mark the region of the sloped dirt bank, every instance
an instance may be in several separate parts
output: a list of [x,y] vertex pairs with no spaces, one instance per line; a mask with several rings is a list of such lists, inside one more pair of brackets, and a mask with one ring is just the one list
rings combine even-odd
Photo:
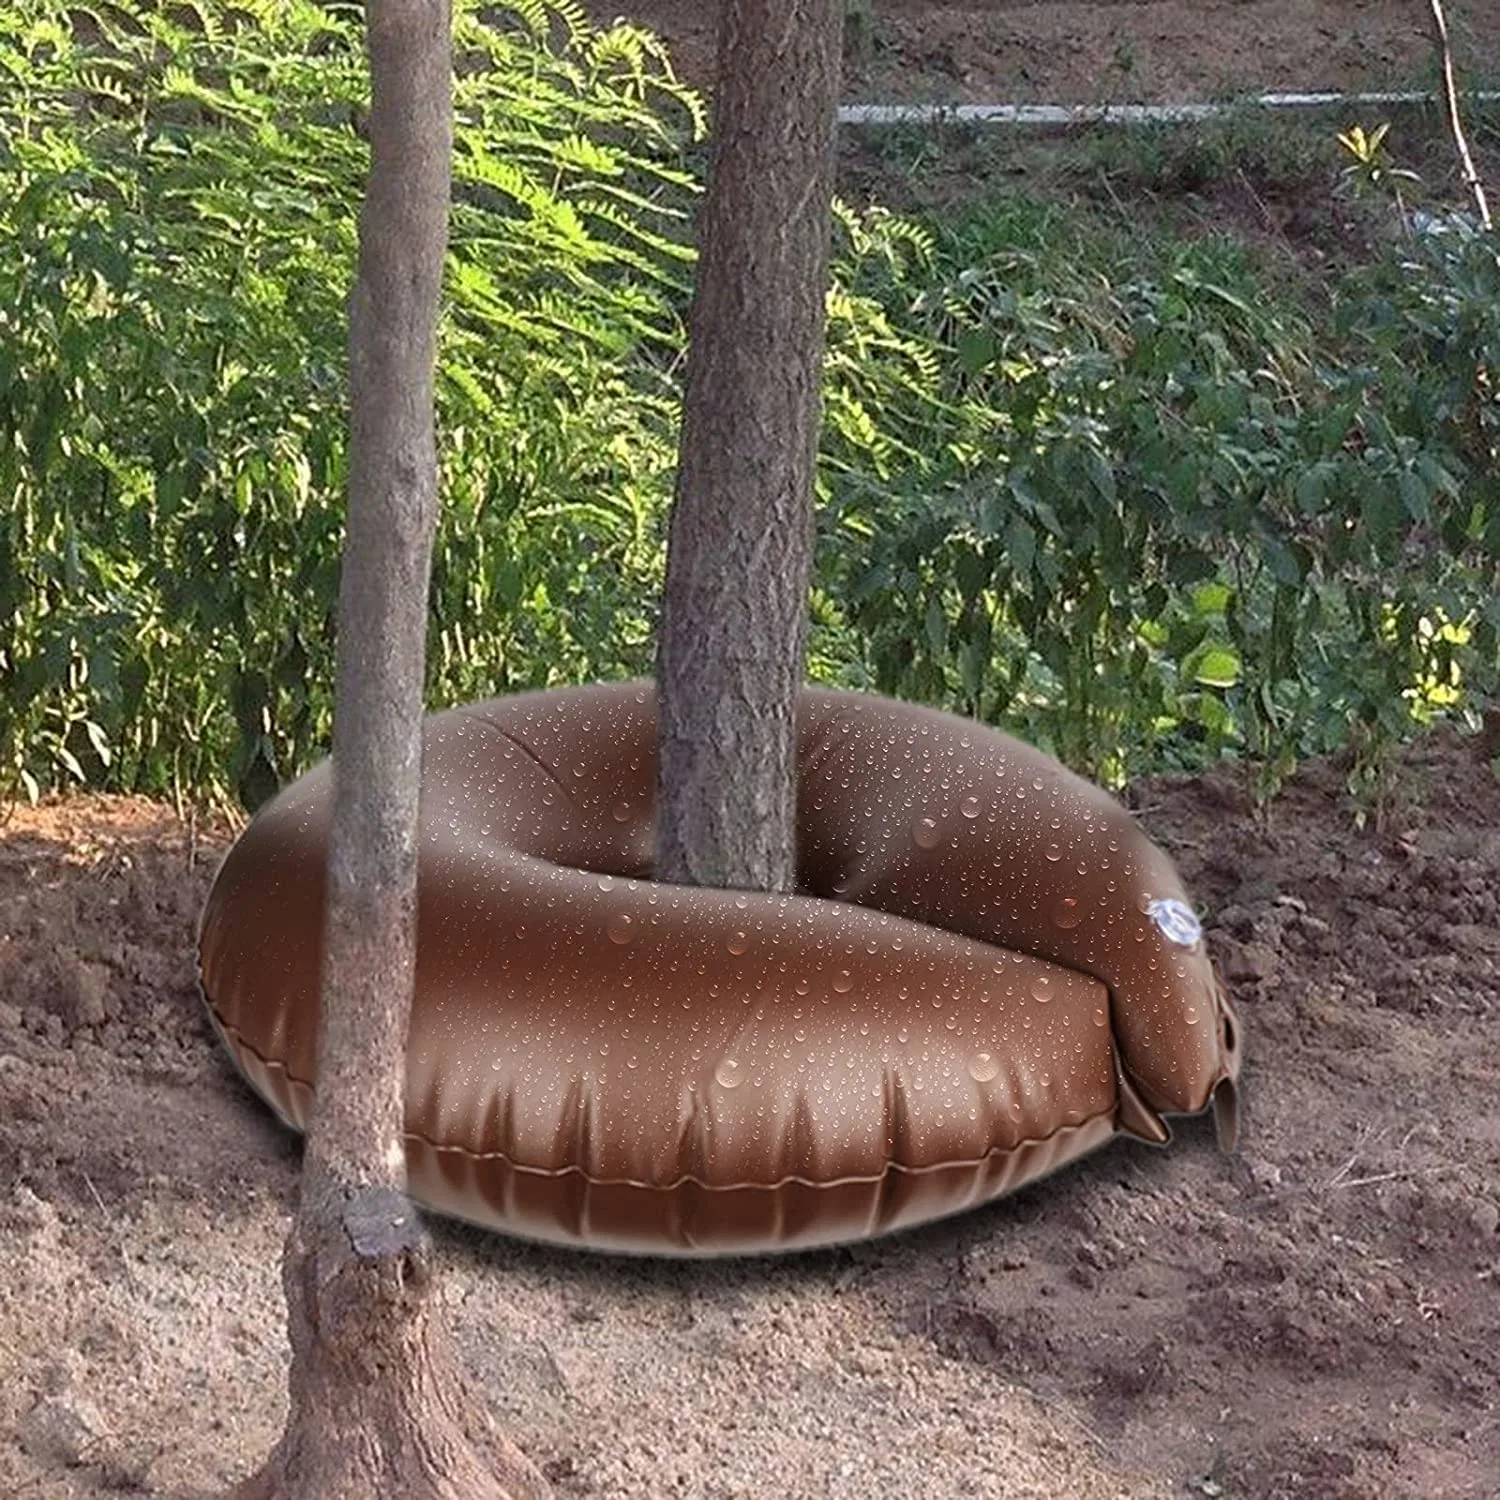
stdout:
[[[1165,102],[1271,90],[1354,91],[1424,86],[1434,78],[1427,0],[1078,0],[860,0],[849,9],[845,96],[865,102]],[[597,22],[623,15],[648,26],[670,42],[680,71],[696,84],[711,81],[717,8],[711,0],[588,0],[585,7]],[[1466,74],[1494,77],[1500,65],[1500,14],[1483,0],[1449,0],[1447,9],[1456,55]]]

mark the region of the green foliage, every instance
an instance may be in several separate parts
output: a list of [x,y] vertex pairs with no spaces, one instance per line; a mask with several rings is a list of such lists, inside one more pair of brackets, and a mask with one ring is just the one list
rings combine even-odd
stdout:
[[1089,134],[1065,146],[1061,170],[1078,184],[1127,201],[1180,199],[1248,185],[1276,197],[1315,189],[1315,184],[1333,168],[1334,144],[1325,133],[1249,105],[1224,116],[1184,125],[1164,122]]
[[825,515],[825,589],[845,603],[872,685],[1019,724],[1070,762],[1106,779],[1237,750],[1250,755],[1264,799],[1301,755],[1355,740],[1360,789],[1376,789],[1388,750],[1418,722],[1455,707],[1458,684],[1494,690],[1500,521],[1492,373],[1500,362],[1500,285],[1492,237],[1413,243],[1402,257],[1336,281],[1331,325],[1320,325],[1261,282],[1245,246],[1224,238],[1152,246],[1099,234],[1060,210],[1013,204],[947,226],[924,257],[894,261],[855,241],[856,280],[904,333],[909,371],[874,404],[885,432],[899,410],[924,432],[895,481],[844,487]]
[[[1355,787],[1377,807],[1392,747],[1416,726],[1495,689],[1500,650],[1499,267],[1495,240],[1452,224],[1366,266],[1330,271],[1324,298],[1303,305],[1234,239],[1156,240],[1072,211],[1009,200],[927,226],[882,210],[839,211],[829,322],[811,672],[817,678],[907,695],[1008,724],[1103,779],[1241,753],[1264,800],[1301,755],[1351,743]],[[93,13],[49,0],[0,0],[0,778],[32,791],[65,781],[256,800],[327,748],[332,696],[332,641],[346,472],[345,309],[366,160],[364,63],[355,7],[271,0],[165,11],[139,0]],[[651,39],[631,27],[590,31],[576,5],[529,1],[500,10],[459,4],[455,195],[438,387],[444,506],[434,570],[428,693],[434,704],[533,685],[649,671],[672,476],[695,180],[684,166],[703,120]],[[1364,189],[1389,188],[1384,137],[1362,137]]]
[[[0,495],[0,773],[35,789],[59,776],[157,791],[186,787],[256,800],[328,742],[332,639],[346,462],[345,312],[368,149],[360,134],[368,89],[357,8],[259,0],[236,7],[158,8],[138,0],[91,12],[42,0],[11,0],[0,13]],[[526,4],[494,21],[459,5],[455,198],[439,393],[445,504],[434,584],[431,691],[441,697],[645,668],[660,555],[658,524],[673,453],[675,359],[689,262],[679,139],[702,129],[698,103],[676,83],[655,41],[631,27],[589,32],[577,6]]]

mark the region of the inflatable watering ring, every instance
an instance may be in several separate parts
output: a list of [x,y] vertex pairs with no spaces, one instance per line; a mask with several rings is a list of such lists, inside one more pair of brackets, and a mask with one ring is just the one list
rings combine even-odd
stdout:
[[[615,1252],[684,1255],[789,1251],[883,1234],[982,1204],[1106,1143],[1117,1131],[1164,1143],[1163,1114],[1215,1107],[1222,1140],[1234,1139],[1237,1026],[1174,868],[1112,798],[1030,747],[958,717],[865,695],[806,690],[799,701],[799,890],[794,896],[688,888],[651,881],[657,711],[653,686],[635,683],[523,694],[441,712],[425,723],[416,989],[410,1025],[406,1140],[411,1194],[434,1210],[529,1238]],[[250,1083],[290,1126],[306,1126],[314,1082],[325,856],[333,800],[327,762],[293,783],[260,812],[226,857],[209,896],[200,937],[201,981],[216,1027]]]

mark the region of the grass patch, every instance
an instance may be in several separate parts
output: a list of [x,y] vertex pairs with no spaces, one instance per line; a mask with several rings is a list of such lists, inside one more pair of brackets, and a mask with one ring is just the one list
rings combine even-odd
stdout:
[[[1273,111],[1248,106],[1224,119],[1178,124],[1057,128],[965,125],[845,129],[840,186],[856,202],[878,202],[931,219],[959,216],[988,201],[1018,195],[1076,206],[1115,221],[1119,233],[1141,228],[1179,235],[1228,231],[1294,259],[1345,265],[1367,257],[1393,226],[1388,204],[1359,204],[1346,189],[1347,156],[1337,136],[1357,124],[1369,132],[1388,121],[1392,165],[1418,174],[1423,187],[1414,201],[1440,209],[1467,204],[1443,113],[1432,104],[1339,110]],[[1473,105],[1466,118],[1481,175],[1500,184],[1500,105]]]

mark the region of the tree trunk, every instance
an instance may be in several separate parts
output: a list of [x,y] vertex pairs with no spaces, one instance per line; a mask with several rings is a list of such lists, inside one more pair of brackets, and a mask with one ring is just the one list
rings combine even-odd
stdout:
[[334,791],[315,1104],[307,1137],[300,1201],[282,1265],[292,1351],[287,1429],[263,1469],[240,1487],[243,1500],[543,1496],[547,1487],[519,1452],[493,1433],[479,1433],[434,1321],[427,1240],[406,1196],[403,1130],[407,1036],[413,987],[420,746],[428,585],[437,502],[433,394],[436,322],[447,231],[451,152],[451,23],[448,0],[366,0],[372,94],[372,169],[360,224],[358,272],[350,303],[351,431],[349,512],[341,583],[335,712]]
[[1474,201],[1480,226],[1488,233],[1494,227],[1485,187],[1474,162],[1463,124],[1456,82],[1452,49],[1445,10],[1441,0],[1428,0],[1450,132],[1458,157],[1463,181]]
[[795,877],[795,702],[803,677],[828,256],[844,0],[722,0],[709,186],[702,211],[680,450],[659,645],[659,769],[656,877],[679,883],[765,890],[791,890]]

